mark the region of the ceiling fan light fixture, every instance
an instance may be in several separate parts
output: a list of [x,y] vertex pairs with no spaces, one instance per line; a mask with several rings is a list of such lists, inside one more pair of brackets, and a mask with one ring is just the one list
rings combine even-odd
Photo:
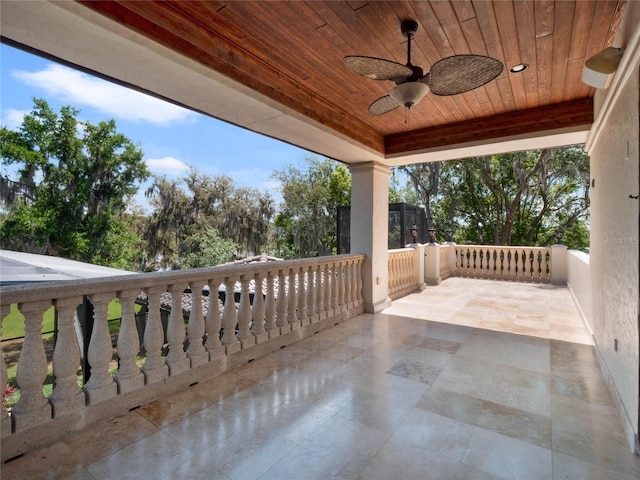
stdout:
[[408,108],[411,108],[419,103],[429,91],[429,87],[425,83],[419,82],[405,82],[394,87],[389,94],[397,103]]

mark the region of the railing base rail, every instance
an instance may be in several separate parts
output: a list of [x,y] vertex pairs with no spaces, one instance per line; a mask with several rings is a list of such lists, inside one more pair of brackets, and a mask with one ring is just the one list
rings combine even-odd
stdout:
[[53,418],[49,421],[36,427],[19,431],[5,437],[3,432],[1,455],[2,463],[30,451],[58,441],[73,433],[78,432],[94,424],[121,416],[126,412],[167,396],[184,390],[195,384],[209,379],[259,358],[266,356],[287,346],[344,322],[363,313],[363,307],[361,303],[315,323],[308,324],[274,337],[264,342],[228,355],[220,355],[208,362],[175,376],[168,376],[162,381],[94,405],[85,405],[83,415],[74,414]]

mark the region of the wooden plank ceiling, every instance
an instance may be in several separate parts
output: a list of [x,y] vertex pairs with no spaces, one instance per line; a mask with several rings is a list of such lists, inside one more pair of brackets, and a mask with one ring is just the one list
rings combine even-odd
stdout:
[[[517,135],[554,128],[570,127],[591,122],[593,89],[580,81],[585,60],[611,44],[626,1],[621,0],[537,1],[529,0],[429,1],[165,1],[86,1],[80,2],[145,36],[231,78],[385,155],[512,134]],[[369,103],[390,92],[393,82],[369,80],[346,68],[342,58],[347,55],[364,55],[407,63],[406,39],[400,33],[400,22],[406,19],[416,20],[420,26],[412,44],[412,63],[428,71],[430,65],[447,56],[471,53],[495,57],[507,67],[497,79],[471,92],[448,97],[429,94],[408,113],[403,107],[378,117],[368,114]],[[530,67],[522,74],[509,73],[508,67],[522,63]]]

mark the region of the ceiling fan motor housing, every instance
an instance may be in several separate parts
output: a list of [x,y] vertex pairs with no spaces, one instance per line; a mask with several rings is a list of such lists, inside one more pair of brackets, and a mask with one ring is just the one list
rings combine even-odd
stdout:
[[414,36],[417,32],[418,28],[418,24],[416,21],[410,20],[404,20],[401,24],[401,31],[403,36],[407,38],[410,38]]

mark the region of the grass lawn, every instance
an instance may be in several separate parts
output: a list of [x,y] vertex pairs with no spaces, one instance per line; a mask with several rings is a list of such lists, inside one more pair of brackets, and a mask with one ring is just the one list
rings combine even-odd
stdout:
[[[12,304],[10,312],[2,321],[2,331],[0,339],[7,339],[24,337],[24,317],[17,307],[17,304]],[[52,306],[44,313],[43,320],[43,332],[53,332],[54,328],[54,307]],[[109,303],[108,312],[108,320],[118,319],[121,318],[121,305],[119,299],[115,298]],[[111,324],[109,329],[113,328]],[[117,332],[117,325],[115,327]]]
[[[3,319],[2,326],[2,340],[24,336],[24,317],[18,309],[16,304],[11,306],[10,313]],[[2,404],[7,408],[13,407],[17,402],[20,397],[20,391],[17,387],[16,378],[17,363],[13,363],[7,364],[8,381],[10,389],[2,398]],[[109,304],[108,309],[109,331],[111,334],[119,332],[121,313],[121,305],[119,299],[115,298]],[[55,311],[53,306],[43,314],[43,333],[42,338],[44,342],[51,342],[53,338],[54,322]],[[45,396],[51,395],[53,387],[53,375],[51,362],[49,362],[47,376],[43,386],[43,392]],[[79,369],[78,374],[78,385],[82,387],[82,373]],[[135,311],[137,312],[141,309],[141,305],[135,305]],[[112,376],[117,372],[117,367],[113,366]],[[143,363],[145,357],[139,357],[139,364]]]

